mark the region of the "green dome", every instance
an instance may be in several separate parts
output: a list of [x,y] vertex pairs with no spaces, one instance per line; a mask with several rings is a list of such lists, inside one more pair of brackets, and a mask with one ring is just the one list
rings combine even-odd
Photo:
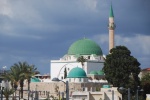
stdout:
[[97,75],[98,75],[97,71],[91,71],[90,74]]
[[110,88],[110,85],[104,85],[101,87],[106,88]]
[[69,47],[68,54],[71,55],[92,55],[90,54],[102,55],[102,51],[99,45],[97,44],[93,41],[89,39],[84,39],[86,38],[82,39],[81,39],[75,42]]
[[104,75],[104,73],[101,69],[100,71],[97,71],[98,75]]
[[38,78],[34,77],[32,77],[31,80],[31,82],[41,82]]
[[77,67],[76,67],[72,69],[71,70],[68,75],[67,78],[87,78],[85,71],[81,68]]

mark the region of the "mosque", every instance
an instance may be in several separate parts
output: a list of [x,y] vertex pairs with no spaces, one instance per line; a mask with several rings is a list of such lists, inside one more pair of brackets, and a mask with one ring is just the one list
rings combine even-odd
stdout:
[[[69,100],[120,100],[121,96],[116,88],[111,87],[110,85],[105,78],[105,75],[102,69],[104,65],[105,59],[104,55],[101,48],[97,43],[92,40],[87,38],[83,38],[78,40],[71,44],[69,48],[68,47],[68,52],[64,56],[57,60],[51,60],[50,63],[50,67],[51,79],[49,79],[49,81],[40,80],[36,81],[32,81],[30,85],[31,89],[29,89],[34,91],[34,90],[38,91],[38,92],[41,97],[44,96],[51,95],[59,99],[60,99],[60,93],[67,93],[63,95],[65,95],[68,93],[63,91],[67,91],[67,86],[69,90]],[[109,20],[108,28],[109,32],[109,52],[113,47],[114,49],[114,29],[115,31],[114,17],[112,5],[111,5],[110,9]],[[56,78],[63,81],[64,82],[54,82],[53,79],[54,79]],[[68,83],[68,87],[66,84],[67,83]]]
[[[27,97],[31,96],[33,99],[33,95],[43,99],[38,99],[40,100],[45,99],[52,100],[48,98],[50,97],[55,97],[55,100],[59,100],[65,96],[63,95],[67,95],[67,91],[69,95],[69,100],[121,100],[122,96],[121,95],[118,91],[116,87],[111,86],[105,79],[105,75],[102,69],[104,65],[105,59],[104,55],[101,48],[97,43],[92,40],[87,38],[83,38],[78,40],[71,44],[71,45],[68,50],[67,54],[66,54],[58,60],[51,60],[50,63],[50,67],[51,79],[44,79],[36,78],[35,76],[31,78],[30,91],[26,91],[25,96]],[[109,32],[109,52],[113,47],[114,49],[114,33],[116,25],[115,25],[114,21],[114,17],[112,5],[111,5],[110,9],[109,20],[108,28]],[[55,78],[59,78],[57,79],[64,81],[62,82],[54,82],[51,80]],[[27,88],[27,84],[26,86],[25,84],[24,89]],[[81,59],[79,62],[79,58]]]
[[[85,75],[84,77],[86,77],[86,75],[92,75],[90,74],[99,75],[105,74],[102,71],[102,69],[104,65],[104,58],[102,50],[100,46],[95,42],[89,39],[85,38],[78,40],[73,43],[72,44],[69,48],[68,51],[68,53],[63,56],[63,57],[58,60],[51,60],[50,63],[51,79],[52,79],[56,77],[60,79],[61,80],[65,79],[65,73],[67,73],[68,77],[66,78],[72,78],[68,81],[72,82],[76,81],[76,78],[78,78],[78,81],[82,82],[83,80],[86,81],[87,81],[86,79],[84,80],[82,75]],[[113,48],[114,46],[114,29],[115,31],[114,17],[112,5],[111,5],[109,17],[109,22],[108,26],[109,32],[109,50]],[[85,61],[84,62],[80,62],[79,63],[78,58],[81,57],[85,59]],[[74,81],[73,81],[72,77],[73,79],[74,77]]]
[[[64,80],[64,71],[65,69],[68,73],[69,71],[69,78],[74,78],[75,76],[78,77],[83,77],[81,76],[77,76],[77,74],[81,75],[84,74],[83,72],[87,73],[85,74],[90,74],[95,71],[98,75],[99,71],[101,71],[103,67],[104,59],[102,51],[99,45],[97,44],[93,41],[89,39],[84,38],[79,40],[78,40],[73,43],[69,48],[68,53],[63,57],[59,59],[61,60],[51,60],[51,78],[57,77],[62,80],[63,78]],[[83,59],[87,59],[86,60],[83,65],[79,62],[77,61],[78,57],[82,57],[81,56],[85,58]],[[82,69],[83,71],[81,71]]]

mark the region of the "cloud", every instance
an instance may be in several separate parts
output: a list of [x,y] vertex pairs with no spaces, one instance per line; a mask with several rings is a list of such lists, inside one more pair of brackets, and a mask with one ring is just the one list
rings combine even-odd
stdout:
[[[118,45],[123,45],[129,48],[130,50],[131,48],[131,53],[133,50],[133,52],[137,54],[137,55],[142,53],[142,55],[149,55],[150,57],[150,36],[147,35],[137,34],[135,36],[129,37],[115,34],[115,43],[116,47]],[[108,44],[109,40],[108,38],[108,34],[107,33],[105,34],[101,34],[93,36],[93,39],[97,41],[99,44],[103,45]]]
[[83,2],[83,6],[84,4],[88,10],[96,11],[97,9],[96,10],[97,4],[97,0],[84,0],[80,1],[78,1],[81,5],[81,2]]
[[0,0],[1,4],[0,2],[0,15],[5,15],[11,17],[12,17],[12,11],[10,5],[9,0]]
[[130,50],[137,54],[141,54],[142,52],[142,55],[149,55],[150,57],[150,43],[149,45],[150,41],[150,36],[139,34],[134,35],[136,36],[129,37],[125,36],[127,37],[124,36],[124,37],[117,35],[115,37],[115,41],[116,45],[125,45],[129,48],[132,49]]
[[[132,55],[136,58],[138,59],[141,64],[141,67],[148,67],[150,66],[149,62],[150,58],[150,36],[147,35],[137,34],[131,37],[124,36],[116,34],[115,35],[115,45],[117,46],[121,45],[125,46],[131,51],[131,55]],[[92,37],[98,44],[100,44],[101,47],[103,51],[107,56],[108,52],[108,34],[98,34],[100,35],[96,35]]]
[[[66,53],[70,45],[75,41],[84,37],[84,36],[91,39],[95,40],[100,45],[102,49],[104,54],[108,54],[108,30],[107,26],[110,7],[111,2],[106,0],[44,0],[0,0],[0,46],[1,44],[0,53],[0,66],[4,66],[6,64],[11,65],[20,60],[26,60],[38,66],[44,66],[49,67],[49,60],[55,58],[59,59],[61,57]],[[133,55],[141,59],[142,65],[144,62],[146,67],[147,63],[150,51],[148,41],[149,43],[150,29],[149,31],[150,22],[149,18],[150,18],[149,6],[150,2],[149,0],[142,1],[128,0],[123,1],[117,0],[113,3],[112,1],[115,18],[115,22],[117,26],[115,31],[116,37],[115,41],[116,45],[126,45],[131,51]]]
[[0,14],[0,18],[2,21],[2,23],[0,23],[1,29],[0,27],[1,31],[0,34],[5,35],[7,35],[13,37],[26,37],[30,35],[28,34],[32,35],[28,38],[39,38],[36,33],[27,32],[29,29],[29,31],[36,30],[40,30],[42,26],[44,25],[40,23],[43,21],[40,14],[38,13],[37,9],[36,9],[32,6],[33,2],[24,2],[16,0],[15,0],[12,2],[8,0],[0,0],[2,1],[2,5],[3,5],[0,9],[2,12]]

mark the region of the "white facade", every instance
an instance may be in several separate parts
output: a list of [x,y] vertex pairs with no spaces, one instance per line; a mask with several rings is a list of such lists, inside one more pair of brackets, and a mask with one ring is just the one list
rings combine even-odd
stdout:
[[[62,58],[59,59],[61,60],[51,60],[50,71],[51,69],[51,79],[55,78],[53,77],[58,77],[59,79],[63,79],[64,77],[64,70],[66,67],[67,71],[68,74],[70,70],[75,67],[79,67],[82,68],[82,66],[80,62],[77,62],[77,58],[79,58],[74,56],[75,55],[66,55]],[[90,74],[90,72],[95,70],[96,71],[100,70],[104,67],[103,66],[104,61],[103,56],[87,55],[81,55],[85,57],[83,58],[89,58],[84,64],[83,69],[85,70],[86,74]]]
[[74,91],[72,94],[72,98],[69,100],[122,100],[122,96],[118,91],[116,88],[112,87],[113,88],[101,88],[101,91],[85,91],[87,90],[83,91]]

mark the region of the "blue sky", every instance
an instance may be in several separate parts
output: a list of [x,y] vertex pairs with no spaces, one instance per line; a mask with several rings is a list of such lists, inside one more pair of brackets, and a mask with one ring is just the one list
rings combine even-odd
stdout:
[[[109,0],[0,0],[0,66],[1,70],[6,65],[8,70],[13,64],[19,61],[25,61],[30,64],[34,64],[42,74],[49,73],[50,71],[50,60],[54,59],[58,59],[67,53],[69,46],[75,41],[84,37],[91,39],[99,44],[105,55],[109,54],[108,53],[108,20],[111,1]],[[123,45],[127,47],[131,51],[131,55],[137,58],[141,64],[140,68],[145,68],[150,67],[150,12],[150,0],[112,0],[116,26],[115,35],[115,45]]]

